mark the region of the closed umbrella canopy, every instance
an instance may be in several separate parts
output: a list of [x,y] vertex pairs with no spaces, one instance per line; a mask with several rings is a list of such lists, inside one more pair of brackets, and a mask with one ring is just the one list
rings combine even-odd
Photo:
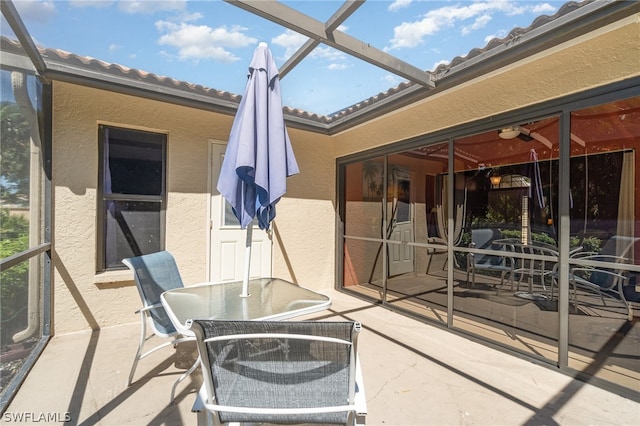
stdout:
[[242,229],[250,225],[255,216],[261,229],[268,229],[276,214],[275,205],[286,192],[286,178],[299,172],[284,121],[278,71],[270,51],[265,43],[260,43],[256,49],[250,65],[247,86],[233,123],[217,187],[219,192],[230,203]]
[[241,297],[248,297],[248,285],[251,257],[252,221],[257,216],[259,228],[267,230],[276,215],[275,205],[286,192],[286,178],[299,172],[284,121],[279,78],[279,73],[270,51],[265,43],[260,43],[255,50],[250,66],[246,89],[233,123],[217,187],[222,196],[230,203],[242,229],[247,229],[246,242],[245,272]]

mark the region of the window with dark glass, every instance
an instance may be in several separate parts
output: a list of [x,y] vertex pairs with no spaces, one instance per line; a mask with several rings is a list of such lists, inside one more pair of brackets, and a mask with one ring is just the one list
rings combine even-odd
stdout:
[[123,268],[121,261],[123,258],[156,252],[164,249],[164,217],[166,198],[165,184],[166,150],[166,135],[162,134],[104,126],[100,126],[99,133],[100,154],[99,195],[98,270]]

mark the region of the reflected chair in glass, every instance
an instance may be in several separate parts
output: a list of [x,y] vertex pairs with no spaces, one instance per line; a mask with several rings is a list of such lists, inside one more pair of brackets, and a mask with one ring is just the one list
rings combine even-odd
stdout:
[[[144,307],[135,312],[140,315],[141,325],[141,334],[139,344],[127,382],[127,386],[131,385],[138,361],[160,349],[171,345],[175,346],[182,342],[195,340],[194,336],[182,336],[175,328],[161,303],[160,295],[165,291],[184,287],[180,274],[173,256],[167,250],[155,253],[123,259],[122,262],[133,272],[136,285]],[[171,391],[171,402],[173,402],[177,385],[192,373],[199,364],[197,360],[189,370],[182,375],[174,384]],[[145,343],[155,336],[161,338],[171,339],[143,353]],[[151,326],[152,333],[147,336],[147,323]]]
[[509,274],[509,279],[513,289],[513,261],[505,245],[493,244],[493,241],[500,236],[498,231],[491,229],[473,229],[471,232],[471,241],[469,248],[504,251],[505,255],[499,255],[479,253],[468,253],[467,262],[467,283],[469,283],[469,275],[471,274],[472,279],[470,283],[470,287],[475,286],[475,274],[477,270],[495,272],[499,272],[501,277],[500,285],[504,284],[505,275]]
[[265,422],[271,424],[325,423],[351,425],[364,424],[367,402],[359,399],[357,395],[363,391],[361,377],[358,372],[357,339],[361,324],[353,321],[255,321],[193,320],[190,329],[195,334],[201,362],[204,382],[192,411],[198,412],[198,424],[259,423]]
[[[528,293],[532,292],[535,278],[539,278],[539,283],[543,290],[551,292],[550,300],[553,298],[554,281],[557,277],[558,249],[548,244],[534,241],[528,244],[512,244],[511,247],[515,254],[523,254],[528,256],[519,259],[513,271],[515,282],[515,276],[519,276],[516,286],[516,291],[519,291],[521,282],[526,277],[528,284]],[[540,296],[545,298],[548,296]],[[549,288],[546,287],[549,283]]]
[[[570,282],[574,291],[574,305],[578,307],[578,288],[594,292],[600,296],[602,303],[606,306],[604,295],[622,302],[627,310],[629,320],[633,319],[632,307],[625,297],[624,288],[628,280],[623,268],[611,267],[580,266],[571,269]],[[598,253],[588,252],[577,252],[571,258],[576,259],[622,264],[629,262],[627,256],[635,244],[640,238],[623,236],[612,236]]]

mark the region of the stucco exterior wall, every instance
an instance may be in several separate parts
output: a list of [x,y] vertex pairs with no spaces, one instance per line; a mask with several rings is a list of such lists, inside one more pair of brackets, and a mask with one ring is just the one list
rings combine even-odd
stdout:
[[[186,284],[206,281],[208,268],[209,139],[227,141],[233,117],[138,98],[64,83],[56,82],[54,87],[53,177],[54,195],[54,331],[60,333],[137,321],[134,311],[140,307],[139,297],[129,270],[96,274],[96,193],[98,174],[98,124],[107,124],[168,134],[167,177],[166,248],[174,254],[184,280]],[[290,179],[288,193],[279,205],[273,242],[273,275],[290,279],[315,289],[334,285],[334,219],[335,157],[328,137],[291,130],[290,136],[302,173]]]
[[491,73],[437,94],[334,136],[337,157],[431,133],[457,125],[474,121],[545,101],[640,75],[640,15],[635,15],[575,39]]
[[328,136],[313,134],[290,128],[289,133],[301,174],[288,178],[287,195],[277,204],[277,214],[273,231],[273,266],[274,276],[290,280],[306,287],[314,289],[332,288],[335,283],[335,157],[333,144]]

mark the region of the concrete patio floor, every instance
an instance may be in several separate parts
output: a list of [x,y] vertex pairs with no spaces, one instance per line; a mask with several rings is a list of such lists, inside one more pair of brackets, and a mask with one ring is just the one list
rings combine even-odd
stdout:
[[[333,302],[331,309],[305,319],[351,319],[360,321],[364,328],[359,339],[359,352],[363,370],[368,407],[367,425],[637,425],[640,420],[640,404],[592,385],[575,380],[550,368],[501,352],[451,333],[338,292],[330,292]],[[178,386],[176,402],[169,404],[171,386],[182,371],[174,367],[175,351],[168,347],[140,361],[132,386],[126,388],[126,381],[139,336],[139,323],[127,325],[54,337],[0,420],[4,423],[20,415],[57,417],[58,422],[32,421],[19,424],[113,425],[196,425],[196,417],[189,411],[202,378],[198,372]]]

